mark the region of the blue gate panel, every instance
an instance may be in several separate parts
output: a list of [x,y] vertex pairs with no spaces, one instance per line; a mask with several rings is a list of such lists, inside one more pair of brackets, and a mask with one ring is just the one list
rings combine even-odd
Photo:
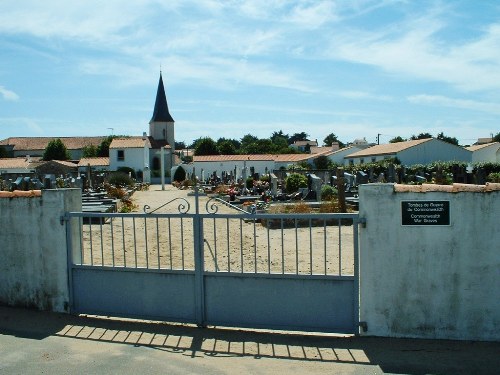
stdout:
[[223,276],[219,273],[205,276],[205,301],[206,323],[210,325],[235,326],[258,328],[281,329],[325,332],[354,333],[356,329],[356,313],[354,305],[355,282],[354,277],[344,277],[340,279],[315,278],[310,276],[302,278],[298,277],[258,277],[244,274]]
[[195,322],[195,315],[194,272],[173,273],[153,272],[146,270],[127,270],[115,268],[74,268],[72,271],[74,291],[73,296],[74,312],[79,313],[128,317],[135,317],[143,319],[169,320],[183,322]]

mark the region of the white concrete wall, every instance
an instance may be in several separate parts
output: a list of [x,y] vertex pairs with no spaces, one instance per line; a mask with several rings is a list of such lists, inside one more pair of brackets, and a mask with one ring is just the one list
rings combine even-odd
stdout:
[[472,152],[472,162],[474,163],[483,162],[487,162],[500,163],[500,143],[497,142],[491,145],[477,150]]
[[[437,338],[475,340],[500,340],[500,191],[478,193],[468,192],[451,193],[441,192],[417,192],[395,193],[392,184],[370,184],[360,186],[360,216],[367,219],[367,227],[360,229],[360,320],[366,322],[368,327],[367,335],[402,337]],[[401,226],[401,204],[401,200],[450,200],[450,226]]]
[[60,217],[67,211],[81,211],[81,189],[62,189],[60,190],[44,190],[41,197],[0,198],[0,226],[1,230],[0,261],[0,304],[27,307],[61,312],[68,311],[69,296],[68,287],[66,233],[66,226],[60,223]]

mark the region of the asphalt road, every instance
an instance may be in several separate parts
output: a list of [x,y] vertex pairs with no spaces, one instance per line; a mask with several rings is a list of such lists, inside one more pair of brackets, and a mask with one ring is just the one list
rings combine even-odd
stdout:
[[68,315],[5,307],[0,307],[0,374],[230,374],[465,374],[498,374],[500,365],[500,343],[401,339],[321,335],[308,335],[285,332],[262,332],[215,328],[201,328],[185,325]]

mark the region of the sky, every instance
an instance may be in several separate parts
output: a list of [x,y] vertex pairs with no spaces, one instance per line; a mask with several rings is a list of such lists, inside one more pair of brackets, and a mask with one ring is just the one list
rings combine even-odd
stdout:
[[384,143],[397,136],[405,138],[425,132],[456,137],[462,145],[473,144],[477,139],[500,133],[500,0],[455,0],[451,1],[405,0],[220,0],[146,0],[130,1],[0,0],[0,138],[31,136],[60,136],[141,135],[149,129],[160,71],[163,77],[170,112],[174,119],[176,140],[188,143],[200,137],[241,139],[246,133],[265,139],[279,129],[288,134],[304,132],[320,143],[332,132],[345,143],[361,138]]

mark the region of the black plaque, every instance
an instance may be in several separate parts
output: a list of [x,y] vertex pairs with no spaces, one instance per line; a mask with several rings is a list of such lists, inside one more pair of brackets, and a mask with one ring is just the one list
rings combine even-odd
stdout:
[[423,226],[445,226],[450,225],[450,201],[422,201],[401,201],[401,211],[402,225]]

